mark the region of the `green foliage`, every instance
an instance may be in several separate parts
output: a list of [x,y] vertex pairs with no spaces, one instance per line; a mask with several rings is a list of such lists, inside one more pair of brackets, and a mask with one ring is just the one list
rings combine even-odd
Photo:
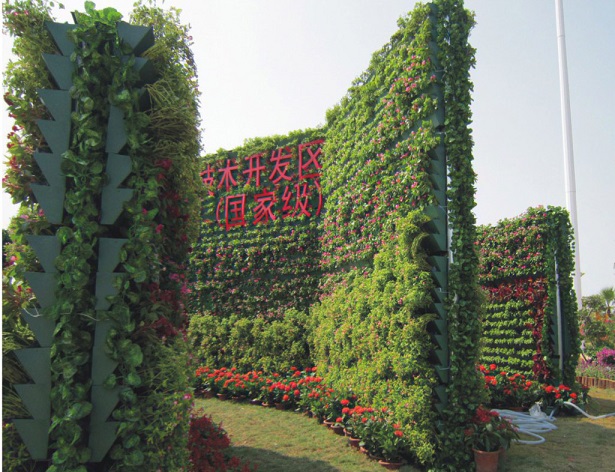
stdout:
[[310,362],[307,327],[308,321],[307,314],[290,308],[281,319],[247,318],[233,314],[228,318],[213,315],[209,313],[192,315],[187,335],[192,345],[191,351],[198,365],[208,365],[220,367],[236,367],[242,370],[255,369],[269,372],[286,371],[293,366],[307,366]]
[[7,471],[22,472],[33,472],[35,469],[35,465],[15,428],[13,424],[3,422],[2,431],[2,469]]
[[583,297],[581,310],[579,312],[579,322],[581,329],[582,338],[585,342],[583,354],[593,357],[602,349],[615,346],[615,323],[613,323],[613,293],[614,289],[608,287],[603,289],[597,294]]
[[450,356],[450,379],[447,389],[449,403],[444,413],[444,423],[438,438],[438,468],[444,470],[468,470],[473,466],[468,449],[463,447],[463,428],[482,400],[480,395],[470,395],[469,392],[481,392],[481,380],[475,371],[480,335],[479,313],[482,300],[477,287],[478,275],[478,257],[474,248],[476,238],[475,219],[473,212],[476,177],[472,165],[471,110],[471,93],[473,86],[470,80],[470,69],[475,65],[474,50],[468,43],[470,31],[474,25],[474,17],[472,13],[464,9],[462,0],[437,0],[435,4],[437,11],[437,43],[440,49],[439,57],[444,73],[444,97],[446,113],[444,125],[444,141],[447,153],[448,185],[448,224],[452,231],[448,250],[452,253],[449,268],[447,311],[448,337]]
[[442,140],[439,131],[443,106],[441,74],[433,46],[434,34],[430,7],[420,4],[408,17],[399,22],[400,29],[382,49],[374,54],[368,69],[359,77],[339,104],[327,112],[327,129],[323,162],[323,190],[327,197],[321,231],[322,251],[322,265],[327,275],[364,264],[370,265],[374,255],[384,243],[381,232],[391,227],[392,221],[416,208],[423,208],[436,202],[429,174],[433,153]]
[[[531,208],[517,218],[501,220],[497,225],[481,227],[477,241],[481,257],[481,283],[488,293],[484,325],[482,362],[498,364],[503,369],[522,373],[541,381],[573,385],[580,346],[576,300],[572,284],[572,274],[574,267],[572,231],[566,210],[558,207]],[[560,372],[554,325],[558,289],[564,322],[564,372]]]
[[408,439],[411,453],[422,463],[433,462],[433,423],[435,419],[431,403],[431,392],[435,384],[435,375],[428,357],[432,348],[426,326],[435,317],[427,311],[431,304],[430,290],[433,286],[420,241],[427,235],[420,229],[427,219],[418,212],[413,212],[406,218],[397,221],[394,231],[386,234],[386,243],[375,257],[373,274],[364,274],[356,271],[329,296],[313,307],[311,322],[313,326],[313,356],[321,374],[339,391],[348,389],[357,395],[360,403],[371,403],[375,408],[387,407],[393,412],[394,420],[404,425],[412,425]]
[[41,53],[55,53],[56,49],[44,23],[52,19],[50,10],[54,3],[43,0],[10,0],[3,3],[3,31],[7,31],[13,38],[13,52],[15,59],[9,60],[3,80],[5,90],[4,99],[8,107],[9,116],[16,121],[8,137],[8,150],[5,163],[8,171],[2,185],[11,196],[14,204],[19,202],[31,206],[36,205],[30,187],[31,182],[40,181],[41,173],[34,161],[33,154],[42,139],[42,134],[36,124],[37,119],[46,117],[47,110],[38,97],[37,89],[51,88],[51,80]]

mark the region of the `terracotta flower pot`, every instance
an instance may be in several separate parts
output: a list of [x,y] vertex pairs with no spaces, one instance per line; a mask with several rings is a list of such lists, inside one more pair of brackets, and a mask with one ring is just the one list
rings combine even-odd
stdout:
[[228,394],[224,394],[221,393],[217,394],[218,399],[223,401],[228,399],[229,398]]
[[344,430],[343,426],[333,424],[335,425],[330,426],[331,429],[335,434],[340,435],[344,435]]
[[347,437],[348,442],[350,446],[354,448],[359,449],[360,440],[359,438]]
[[476,472],[497,472],[498,464],[500,456],[500,450],[496,451],[490,452],[473,449],[476,467]]
[[405,464],[402,462],[391,462],[383,460],[380,460],[377,462],[387,470],[398,470]]

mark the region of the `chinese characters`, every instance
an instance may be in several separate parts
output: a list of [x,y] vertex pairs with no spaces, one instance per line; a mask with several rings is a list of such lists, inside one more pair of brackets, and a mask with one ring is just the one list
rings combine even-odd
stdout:
[[264,225],[279,219],[287,220],[305,217],[309,218],[320,215],[323,203],[320,179],[322,149],[323,139],[302,143],[295,147],[285,146],[267,152],[263,152],[244,157],[228,157],[219,162],[217,168],[207,163],[207,168],[200,173],[203,182],[209,189],[209,195],[218,199],[215,209],[215,217],[219,226],[227,231],[237,227]]

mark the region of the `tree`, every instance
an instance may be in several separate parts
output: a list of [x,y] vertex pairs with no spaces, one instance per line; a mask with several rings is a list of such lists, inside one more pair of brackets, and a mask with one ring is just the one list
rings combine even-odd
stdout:
[[612,308],[615,307],[615,287],[608,287],[603,289],[602,289],[598,295],[602,303],[602,307],[604,308],[606,316],[609,318],[611,317],[613,313]]

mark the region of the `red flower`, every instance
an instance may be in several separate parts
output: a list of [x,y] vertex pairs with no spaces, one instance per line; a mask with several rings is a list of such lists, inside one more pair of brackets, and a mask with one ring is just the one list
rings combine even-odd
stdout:
[[351,402],[347,399],[342,399],[340,402],[342,406],[346,406]]
[[402,431],[398,429],[399,430],[395,430],[394,435],[398,437],[403,437],[403,431]]
[[494,371],[495,370],[497,369],[497,365],[495,364],[490,364],[490,370]]
[[284,400],[285,402],[290,400],[290,399],[289,395],[285,394],[282,398],[283,402]]

